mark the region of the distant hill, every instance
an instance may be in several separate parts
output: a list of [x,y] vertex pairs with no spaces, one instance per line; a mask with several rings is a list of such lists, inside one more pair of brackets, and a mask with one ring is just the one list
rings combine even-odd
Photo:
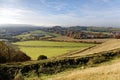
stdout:
[[0,39],[6,39],[10,41],[14,41],[12,42],[16,41],[20,41],[17,39],[12,37],[20,34],[21,34],[25,32],[28,32],[34,30],[42,29],[42,27],[40,26],[24,25],[23,25],[15,24],[17,25],[13,24],[9,24],[5,25],[0,25]]
[[88,26],[90,27],[86,26],[77,26],[67,27],[55,26],[51,28],[44,28],[43,31],[48,32],[50,32],[63,35],[63,36],[67,36],[75,39],[97,39],[112,38],[120,38],[120,28],[105,27],[93,27],[95,26],[92,27]]
[[[65,26],[67,27],[56,26],[50,27],[36,26],[32,25],[18,24],[9,24],[5,25],[0,25],[0,39],[6,39],[13,42],[20,41],[21,39],[20,40],[17,38],[13,36],[18,36],[22,34],[31,32],[33,31],[35,33],[41,33],[37,31],[39,31],[39,30],[45,33],[45,32],[49,35],[53,37],[57,37],[56,34],[59,35],[65,36],[76,39],[97,39],[112,38],[120,38],[120,28],[104,27],[84,26],[75,26],[69,27]],[[25,36],[24,36],[25,38],[27,37]],[[46,40],[46,37],[45,38]],[[48,40],[48,37],[47,38]]]
[[30,57],[25,54],[26,53],[21,52],[18,48],[7,42],[4,42],[0,41],[0,63],[13,62],[19,62],[26,61],[30,60]]
[[22,41],[31,40],[46,40],[50,38],[53,38],[61,35],[58,34],[47,32],[40,30],[35,30],[31,31],[25,32],[19,35],[13,37],[16,38]]

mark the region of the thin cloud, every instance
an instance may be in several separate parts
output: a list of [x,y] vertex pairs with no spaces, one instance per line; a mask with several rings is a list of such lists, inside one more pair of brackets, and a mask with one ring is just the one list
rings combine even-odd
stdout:
[[[119,24],[120,18],[120,6],[116,4],[118,4],[118,2],[111,3],[112,0],[91,0],[85,1],[81,3],[80,2],[80,0],[78,2],[79,4],[73,4],[76,2],[70,3],[69,1],[69,3],[62,0],[60,1],[44,0],[34,1],[31,3],[31,0],[29,0],[30,2],[21,2],[25,0],[17,0],[15,3],[20,5],[16,6],[15,4],[16,7],[12,6],[1,6],[0,4],[0,24],[7,23],[11,23],[28,24],[49,26],[58,25],[66,26],[81,25],[85,25],[90,26],[88,25],[103,26],[120,26],[120,22]],[[14,2],[14,0],[9,0],[9,1],[13,2],[12,1]],[[96,4],[96,3],[100,3],[101,4]],[[92,1],[89,3],[87,2]],[[5,3],[2,4],[6,5]],[[114,1],[119,1],[117,0],[116,0]],[[12,3],[10,4],[13,5]],[[105,3],[107,4],[104,4]]]

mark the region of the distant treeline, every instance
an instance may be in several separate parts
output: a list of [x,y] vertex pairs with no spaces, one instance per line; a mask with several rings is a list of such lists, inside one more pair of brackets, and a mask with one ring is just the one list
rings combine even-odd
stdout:
[[63,35],[66,36],[76,39],[95,39],[110,38],[120,38],[120,29],[118,28],[119,29],[113,28],[109,27],[111,28],[101,27],[83,27],[81,26],[67,27],[56,26],[52,28],[47,28],[43,30],[49,32],[50,32]]
[[0,39],[6,39],[6,40],[14,42],[19,41],[19,39],[13,37],[20,34],[21,34],[25,32],[29,32],[29,31],[41,29],[41,27],[35,27],[37,26],[30,27],[32,26],[25,26],[27,25],[23,26],[17,26],[19,25],[15,26],[11,26],[11,25],[7,27],[5,26],[0,26]]
[[[23,33],[32,31],[37,30],[42,30],[42,31],[54,33],[70,37],[77,39],[88,39],[99,38],[103,39],[101,38],[120,38],[120,28],[104,27],[94,27],[88,26],[90,27],[84,26],[80,26],[64,27],[58,26],[48,27],[34,26],[26,25],[28,26],[24,25],[9,25],[5,26],[0,26],[0,39],[6,39],[10,41],[21,41],[13,36],[15,36]],[[38,36],[37,38],[39,39]]]

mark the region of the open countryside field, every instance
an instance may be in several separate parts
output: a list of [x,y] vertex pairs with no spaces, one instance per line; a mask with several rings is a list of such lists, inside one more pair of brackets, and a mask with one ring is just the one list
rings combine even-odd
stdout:
[[33,59],[31,60],[36,60],[39,55],[46,55],[49,59],[49,57],[53,57],[64,54],[65,53],[75,50],[82,49],[95,45],[95,44],[80,43],[70,42],[60,42],[46,41],[26,41],[22,42],[17,42],[12,44],[18,45],[19,48],[29,56]]
[[40,38],[45,38],[56,37],[61,36],[61,35],[53,33],[45,32],[41,30],[33,30],[35,31],[31,31],[23,33],[19,35],[13,37],[15,38],[23,40],[26,40],[31,39],[31,35],[38,34],[44,34],[46,36]]

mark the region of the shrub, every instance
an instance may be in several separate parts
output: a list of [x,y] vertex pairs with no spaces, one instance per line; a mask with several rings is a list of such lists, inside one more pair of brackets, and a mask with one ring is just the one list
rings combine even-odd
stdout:
[[37,60],[42,60],[47,59],[47,56],[43,55],[40,55]]
[[29,56],[27,56],[24,52],[20,51],[17,47],[13,45],[8,42],[4,42],[0,41],[0,63],[14,62],[18,62],[27,61],[31,60]]
[[107,61],[106,57],[101,55],[99,56],[95,56],[89,60],[87,64],[90,65],[97,64]]

